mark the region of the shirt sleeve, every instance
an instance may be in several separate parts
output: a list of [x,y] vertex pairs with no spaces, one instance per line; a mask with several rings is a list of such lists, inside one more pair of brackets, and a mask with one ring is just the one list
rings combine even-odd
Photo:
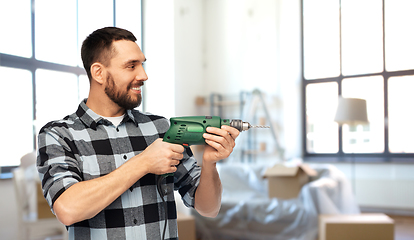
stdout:
[[175,183],[174,187],[180,194],[182,198],[184,205],[194,208],[195,198],[195,193],[200,181],[201,168],[197,165],[197,161],[196,161],[190,148],[186,148],[183,154],[184,156],[180,163],[177,167],[177,171],[174,173]]
[[38,142],[37,167],[42,185],[43,193],[53,213],[53,205],[57,198],[67,189],[74,184],[82,180],[82,176],[78,162],[76,159],[73,149],[70,147],[73,145],[69,139],[63,136],[62,131],[52,128],[43,128],[40,132],[38,138]]
[[[182,198],[184,205],[194,208],[195,198],[195,193],[200,181],[201,168],[197,165],[197,161],[194,157],[191,148],[187,147],[183,154],[183,158],[177,166],[177,170],[174,174],[174,190],[178,190]],[[170,126],[169,122],[166,118],[153,115],[149,115],[150,119],[152,120],[154,125],[155,125],[160,137],[163,138]]]

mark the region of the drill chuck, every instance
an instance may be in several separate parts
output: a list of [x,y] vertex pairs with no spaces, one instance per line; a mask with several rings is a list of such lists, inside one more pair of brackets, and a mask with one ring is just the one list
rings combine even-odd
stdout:
[[240,132],[245,131],[251,128],[252,126],[247,122],[243,122],[242,120],[234,119],[230,122],[230,126],[235,128],[240,131]]

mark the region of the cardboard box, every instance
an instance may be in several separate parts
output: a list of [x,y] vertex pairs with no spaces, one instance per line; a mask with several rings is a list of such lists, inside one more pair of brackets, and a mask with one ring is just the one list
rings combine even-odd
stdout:
[[196,240],[195,220],[194,216],[190,215],[183,214],[179,212],[177,212],[177,218],[178,232],[178,236],[180,240]]
[[342,215],[319,215],[319,240],[372,240],[394,240],[394,220],[384,214],[378,213],[374,213],[372,214]]
[[44,198],[40,183],[37,183],[37,194],[36,202],[37,208],[37,215],[38,219],[51,218],[55,218],[55,216],[52,212],[45,198]]
[[284,164],[277,164],[272,167],[267,169],[264,174],[264,177],[268,179],[268,189],[269,197],[272,198],[273,197],[285,199],[296,198],[298,195],[303,185],[309,182],[309,176],[316,176],[317,172],[306,164],[302,164],[294,166],[288,166]]

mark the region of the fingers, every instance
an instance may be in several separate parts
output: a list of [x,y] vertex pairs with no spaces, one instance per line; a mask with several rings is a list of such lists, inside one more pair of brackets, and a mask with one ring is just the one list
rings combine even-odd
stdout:
[[182,153],[178,153],[174,152],[175,153],[171,153],[170,159],[174,160],[178,160],[176,161],[183,159],[183,157],[184,157]]
[[212,159],[214,161],[223,159],[228,157],[232,152],[235,146],[235,140],[239,134],[239,132],[237,129],[227,126],[222,126],[222,128],[218,128],[210,127],[205,130],[209,133],[205,133],[203,136],[207,144],[216,151],[215,153],[211,152],[204,154],[203,158],[206,159],[204,156],[208,159]]
[[162,139],[158,139],[145,149],[140,155],[148,168],[148,172],[159,175],[161,174],[174,172],[178,169],[176,166],[180,164],[180,160],[182,160],[184,156],[184,147],[180,145],[163,142]]
[[164,172],[169,173],[173,173],[177,171],[177,166],[179,165],[180,161],[178,160],[171,160],[170,163],[171,164],[168,169]]
[[186,150],[185,149],[182,145],[176,144],[169,144],[171,148],[172,151],[176,153],[182,153]]
[[240,132],[240,131],[235,128],[225,125],[224,124],[221,128],[229,133],[230,135],[234,140],[239,136]]
[[234,148],[235,144],[235,140],[239,134],[239,131],[235,128],[224,125],[223,125],[221,129],[212,127],[209,127],[206,129],[208,133],[206,133],[202,136],[208,141],[213,141],[218,143],[222,145],[226,148],[229,147]]

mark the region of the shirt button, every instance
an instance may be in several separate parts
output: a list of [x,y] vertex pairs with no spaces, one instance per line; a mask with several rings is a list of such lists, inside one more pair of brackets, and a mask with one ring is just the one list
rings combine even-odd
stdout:
[[135,219],[133,220],[134,224],[137,224],[138,220],[137,222],[137,219]]
[[123,157],[126,161],[127,157],[125,154]]
[[116,131],[119,132],[119,128],[116,128]]

